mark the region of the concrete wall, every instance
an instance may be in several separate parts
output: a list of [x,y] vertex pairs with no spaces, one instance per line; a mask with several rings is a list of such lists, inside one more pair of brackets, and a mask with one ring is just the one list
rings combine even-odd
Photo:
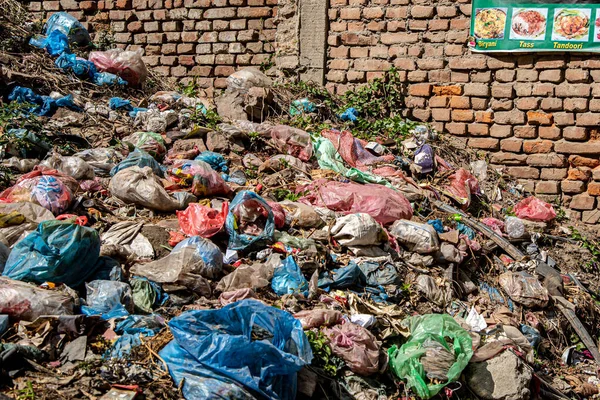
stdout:
[[274,62],[281,76],[292,76],[325,84],[332,91],[339,93],[378,77],[392,66],[398,69],[406,85],[406,109],[401,111],[408,117],[432,123],[438,130],[464,138],[470,146],[489,152],[492,165],[502,168],[542,198],[559,201],[573,210],[572,215],[589,223],[600,222],[599,200],[600,189],[600,56],[574,53],[556,54],[515,54],[492,56],[471,53],[466,44],[469,33],[471,6],[468,0],[192,0],[105,0],[101,1],[48,0],[31,2],[31,9],[41,15],[60,10],[69,11],[85,22],[92,31],[110,28],[119,47],[144,48],[146,62],[159,73],[185,79],[196,75],[200,84],[208,89],[225,87],[225,77],[238,67]]

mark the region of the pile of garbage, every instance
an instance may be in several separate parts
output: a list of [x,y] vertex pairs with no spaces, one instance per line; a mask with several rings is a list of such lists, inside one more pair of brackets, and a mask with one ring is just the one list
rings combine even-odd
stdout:
[[[573,229],[561,225],[560,210],[527,192],[488,165],[482,156],[457,147],[424,124],[411,123],[410,135],[396,142],[379,137],[362,140],[352,126],[361,113],[351,107],[328,121],[327,128],[311,132],[290,124],[290,117],[320,114],[326,106],[308,94],[282,104],[278,86],[263,72],[250,67],[230,75],[226,92],[214,102],[175,91],[158,91],[144,101],[123,95],[83,102],[79,93],[45,94],[7,81],[1,111],[13,117],[3,125],[2,174],[5,184],[0,196],[0,344],[2,392],[17,398],[180,398],[277,399],[316,398],[371,399],[455,397],[488,399],[585,398],[598,397],[599,281],[592,245],[582,249]],[[71,43],[87,44],[88,34],[69,14],[55,13],[45,24],[45,37],[35,37],[31,43],[52,55],[64,73],[96,85],[141,85],[148,75],[139,55],[121,51],[91,52],[87,60],[72,54]],[[110,138],[82,129],[89,120],[111,125]],[[48,140],[49,131],[70,132],[57,141]]]

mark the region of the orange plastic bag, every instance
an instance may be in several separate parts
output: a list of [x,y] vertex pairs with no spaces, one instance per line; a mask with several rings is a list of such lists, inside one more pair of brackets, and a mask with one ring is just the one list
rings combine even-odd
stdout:
[[228,211],[229,206],[227,202],[223,203],[221,211],[210,208],[197,203],[192,203],[183,211],[177,211],[177,215],[179,222],[180,228],[186,235],[193,236],[200,236],[204,238],[208,238],[213,236],[223,228]]

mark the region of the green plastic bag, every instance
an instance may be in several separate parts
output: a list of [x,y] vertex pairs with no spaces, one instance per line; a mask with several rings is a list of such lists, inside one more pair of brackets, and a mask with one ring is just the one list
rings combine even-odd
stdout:
[[332,170],[355,182],[362,183],[371,183],[384,185],[390,188],[395,189],[391,183],[385,178],[366,172],[360,170],[356,168],[347,168],[344,164],[344,162],[331,141],[322,137],[313,138],[313,152],[317,159],[320,169]]
[[[404,320],[401,325],[407,326],[411,333],[407,342],[399,348],[394,345],[388,351],[390,368],[397,377],[406,381],[408,387],[414,391],[420,398],[428,399],[436,395],[446,385],[457,380],[473,355],[472,340],[468,332],[459,325],[451,316],[444,314],[430,314],[426,315],[411,317]],[[431,343],[432,341],[454,354],[455,360],[447,372],[447,381],[439,384],[432,384],[426,374],[425,370],[420,358],[425,355],[427,351],[422,344],[426,342]]]

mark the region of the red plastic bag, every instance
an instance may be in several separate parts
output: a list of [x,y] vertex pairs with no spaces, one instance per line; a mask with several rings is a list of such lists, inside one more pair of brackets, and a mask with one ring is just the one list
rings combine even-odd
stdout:
[[490,228],[497,234],[501,236],[502,236],[505,225],[505,223],[495,218],[485,218],[481,220],[481,222]]
[[374,184],[345,183],[321,179],[299,189],[309,193],[299,201],[305,204],[327,208],[333,211],[348,213],[367,213],[383,225],[388,225],[399,219],[411,220],[413,213],[411,205],[404,195],[385,186]]
[[176,212],[181,230],[187,235],[192,236],[200,236],[204,238],[208,238],[213,236],[223,228],[228,211],[228,203],[223,203],[221,211],[210,208],[197,203],[192,203],[183,211],[178,211]]
[[514,211],[517,217],[523,219],[532,221],[547,222],[553,220],[556,216],[556,212],[551,205],[533,196],[522,200],[514,206]]
[[468,206],[471,200],[471,196],[480,194],[480,187],[477,178],[468,171],[462,168],[461,168],[449,177],[450,185],[446,187],[447,192],[462,204]]
[[352,167],[355,167],[359,169],[371,165],[391,162],[395,159],[393,155],[379,156],[374,155],[365,149],[366,142],[356,138],[348,131],[326,130],[322,130],[322,136],[331,141],[342,158],[347,163]]
[[306,132],[299,129],[283,125],[277,125],[271,131],[271,135],[274,145],[277,149],[306,162],[311,158],[313,150],[310,135]]
[[116,75],[127,81],[130,86],[137,86],[145,81],[148,75],[148,72],[140,54],[140,53],[132,51],[126,51],[117,48],[105,51],[94,51],[89,54],[89,60],[95,65],[99,72],[108,72]]
[[170,237],[168,242],[169,246],[174,247],[180,242],[186,239],[186,236],[179,232],[171,231],[169,233]]
[[277,229],[280,229],[284,227],[286,218],[285,216],[285,212],[282,206],[278,203],[270,201],[267,201],[267,203],[271,208],[273,212],[274,216],[275,225]]

